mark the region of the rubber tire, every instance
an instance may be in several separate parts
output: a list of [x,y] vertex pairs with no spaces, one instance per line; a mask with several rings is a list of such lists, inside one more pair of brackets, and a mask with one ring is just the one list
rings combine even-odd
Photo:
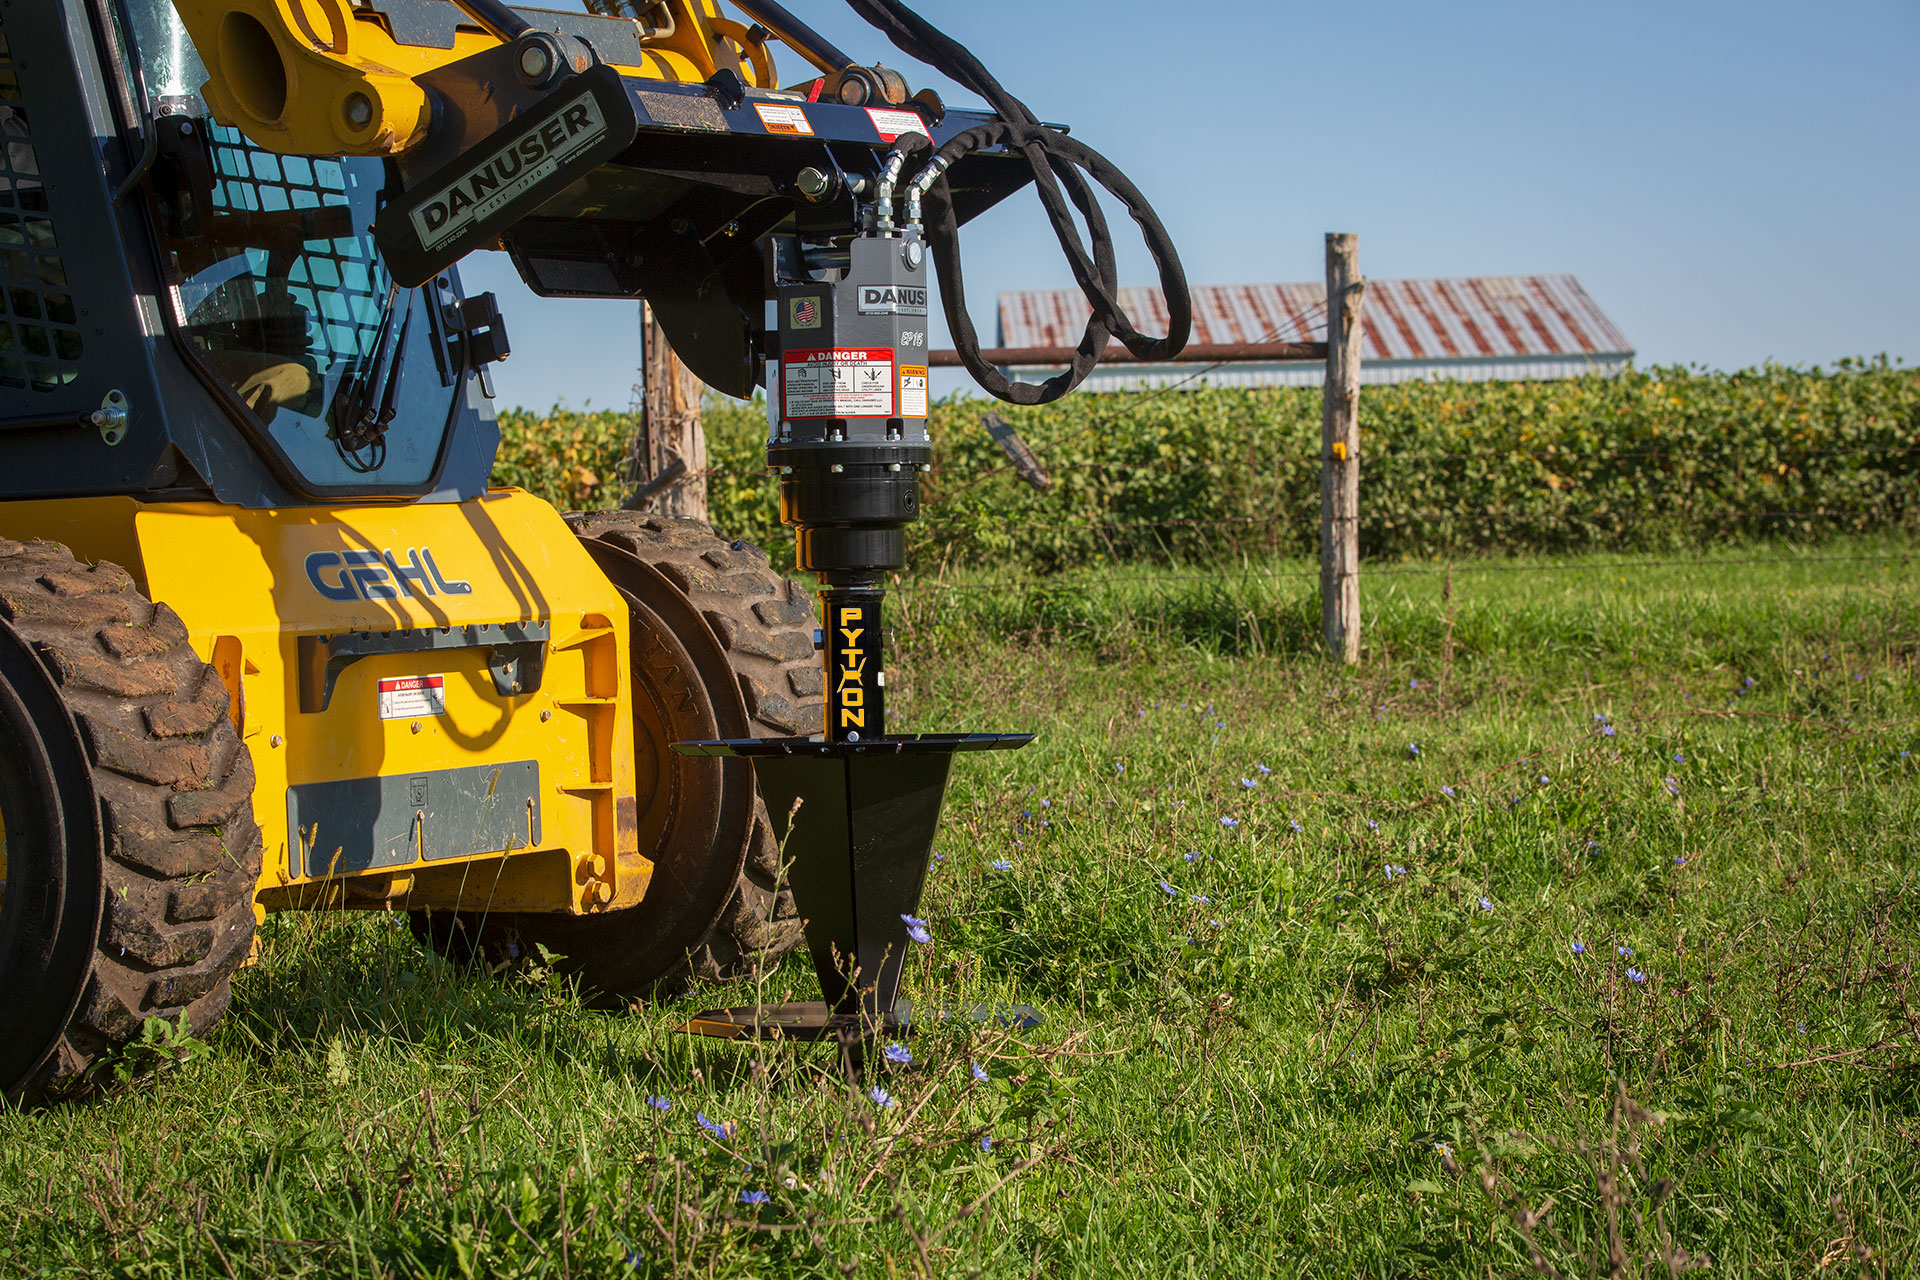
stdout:
[[[124,568],[106,562],[87,567],[58,543],[0,540],[0,623],[36,657],[59,711],[38,714],[42,742],[53,747],[69,732],[84,752],[56,783],[68,789],[57,816],[63,848],[20,846],[40,859],[62,858],[68,887],[94,886],[90,904],[73,895],[62,914],[90,909],[96,923],[83,956],[59,975],[62,1018],[35,1026],[24,993],[0,981],[0,1035],[33,1039],[35,1058],[0,1087],[12,1101],[28,1100],[69,1086],[104,1055],[139,1036],[148,1018],[185,1019],[192,1035],[204,1035],[229,1006],[231,976],[251,952],[263,844],[251,807],[254,768],[229,716],[229,693],[218,675],[191,648],[184,625],[172,609],[143,597]],[[0,945],[29,948],[46,929],[29,924],[0,937]],[[31,955],[0,955],[0,976]],[[14,877],[14,833],[9,827],[9,878]],[[32,683],[16,669],[15,684]]]
[[[567,523],[582,539],[632,556],[657,572],[697,611],[707,634],[684,639],[716,647],[733,673],[737,689],[707,689],[713,700],[733,699],[750,733],[761,738],[818,734],[823,721],[825,689],[813,638],[817,623],[810,595],[772,568],[767,553],[748,543],[724,539],[703,521],[628,511],[570,513]],[[779,845],[756,790],[744,862],[727,903],[701,943],[653,970],[636,970],[629,959],[652,941],[636,931],[657,929],[642,908],[584,917],[523,913],[487,921],[441,912],[413,912],[409,918],[417,938],[451,960],[496,965],[529,955],[535,943],[567,958],[561,968],[579,974],[603,1004],[673,994],[696,982],[728,980],[787,953],[801,941],[801,926],[790,893],[778,884]],[[667,744],[657,742],[641,754],[663,755]]]

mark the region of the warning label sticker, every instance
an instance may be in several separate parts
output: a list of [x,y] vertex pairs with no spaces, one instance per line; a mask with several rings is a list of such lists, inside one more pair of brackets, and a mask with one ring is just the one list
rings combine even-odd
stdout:
[[815,418],[895,417],[894,349],[839,349],[793,350],[783,353],[782,385],[785,417],[792,419]]
[[899,369],[900,392],[899,396],[900,416],[904,418],[928,416],[928,369],[924,366],[902,364]]
[[754,103],[754,107],[769,133],[788,135],[813,135],[814,131],[802,107],[780,104]]
[[892,143],[902,134],[914,133],[929,134],[928,127],[920,116],[914,111],[882,108],[867,108],[867,113],[873,122],[883,142]]
[[445,698],[445,676],[436,674],[382,679],[378,681],[378,716],[384,720],[442,716],[446,713]]

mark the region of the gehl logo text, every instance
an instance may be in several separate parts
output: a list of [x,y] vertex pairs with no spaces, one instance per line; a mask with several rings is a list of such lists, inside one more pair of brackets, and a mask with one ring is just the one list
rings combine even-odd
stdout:
[[859,644],[864,630],[864,610],[857,607],[842,607],[837,621],[843,642],[838,650],[840,666],[836,676],[835,700],[842,728],[865,728],[865,653]]
[[333,601],[374,600],[472,594],[473,588],[469,581],[449,580],[442,574],[429,548],[408,549],[404,562],[391,551],[352,550],[315,552],[305,557],[305,571],[310,584],[323,596]]

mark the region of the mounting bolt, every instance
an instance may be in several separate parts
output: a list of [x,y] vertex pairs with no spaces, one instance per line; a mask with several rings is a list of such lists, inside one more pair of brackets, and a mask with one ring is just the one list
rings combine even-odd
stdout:
[[97,428],[104,443],[110,447],[119,444],[126,434],[128,419],[128,402],[124,393],[116,388],[105,394],[99,408],[87,415],[87,422]]
[[522,36],[516,63],[518,73],[524,84],[531,88],[543,87],[553,78],[560,64],[560,58],[554,37],[544,32],[532,31]]
[[422,726],[420,722],[416,721],[410,723],[410,733],[417,735],[422,731]]
[[834,184],[832,176],[814,167],[803,168],[796,176],[795,186],[807,200],[818,203],[829,195]]
[[843,473],[845,469],[844,465],[835,463],[831,465],[830,471],[836,474]]
[[269,743],[271,748],[278,748],[282,746],[284,740],[280,734],[275,734],[270,737]]
[[549,708],[541,711],[539,718],[542,723],[546,723],[550,721],[552,717],[552,712]]
[[370,97],[363,92],[355,91],[347,96],[342,104],[343,116],[350,129],[356,132],[364,131],[372,124],[374,117],[374,105]]

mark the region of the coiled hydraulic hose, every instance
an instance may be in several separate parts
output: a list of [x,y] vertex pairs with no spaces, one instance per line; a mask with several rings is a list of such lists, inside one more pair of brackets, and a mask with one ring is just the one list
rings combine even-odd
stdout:
[[[1097,364],[1110,339],[1117,338],[1139,361],[1164,363],[1183,351],[1191,331],[1191,300],[1184,272],[1172,240],[1146,198],[1116,166],[1091,148],[1041,123],[1024,104],[1007,92],[972,53],[898,0],[848,0],[850,7],[904,53],[927,64],[984,99],[1003,118],[957,135],[932,154],[909,188],[910,208],[924,198],[927,238],[940,283],[944,309],[960,359],[984,389],[996,397],[1020,405],[1056,401],[1079,385]],[[958,225],[944,171],[967,152],[996,145],[1016,149],[1026,158],[1047,215],[1092,313],[1068,371],[1040,384],[1008,379],[981,357],[979,338],[966,308]],[[1137,224],[1158,272],[1169,313],[1168,334],[1158,338],[1139,332],[1121,306],[1111,232],[1088,181],[1089,176],[1120,200]],[[907,134],[895,144],[915,163],[932,145]],[[1083,242],[1068,203],[1086,220],[1091,246]]]

